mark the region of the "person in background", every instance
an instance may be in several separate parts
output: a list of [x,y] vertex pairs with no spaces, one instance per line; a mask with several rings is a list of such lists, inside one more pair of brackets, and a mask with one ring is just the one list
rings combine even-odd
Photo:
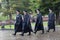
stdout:
[[31,18],[30,19],[31,22],[33,22],[33,13],[30,11],[29,13]]
[[1,27],[3,31],[5,28],[5,24],[6,23],[2,22],[2,27]]

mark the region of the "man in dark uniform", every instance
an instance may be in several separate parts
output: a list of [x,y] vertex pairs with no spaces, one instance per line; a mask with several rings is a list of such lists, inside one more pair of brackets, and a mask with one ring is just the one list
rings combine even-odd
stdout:
[[55,16],[51,9],[49,9],[48,21],[48,31],[47,31],[48,33],[50,29],[54,29],[53,32],[55,31]]
[[16,35],[17,32],[22,32],[22,15],[21,15],[19,10],[16,10],[17,16],[16,17],[15,28],[15,33],[12,35]]
[[35,35],[37,31],[42,30],[42,35],[44,32],[43,21],[42,16],[39,9],[36,10],[37,14],[37,19],[36,19],[35,30],[34,28],[35,32],[34,31]]
[[23,29],[22,34],[23,37],[25,32],[26,34],[28,31],[30,36],[31,34],[32,29],[31,26],[30,20],[30,16],[31,15],[27,14],[27,11],[23,11],[24,15],[23,20],[23,26],[22,31]]

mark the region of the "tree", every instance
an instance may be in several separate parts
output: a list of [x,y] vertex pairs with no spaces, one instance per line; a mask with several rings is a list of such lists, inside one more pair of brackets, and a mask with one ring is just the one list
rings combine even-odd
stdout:
[[46,9],[51,8],[56,14],[56,23],[59,24],[60,23],[59,19],[60,21],[59,17],[60,18],[59,14],[60,8],[60,0],[42,0],[40,6],[38,7],[42,10],[43,14],[46,13],[44,14],[48,13],[48,10]]
[[2,9],[1,1],[0,2],[0,13]]
[[60,22],[59,23],[60,18],[59,20],[60,16],[59,17],[60,6],[60,0],[2,0],[2,1],[4,4],[3,8],[4,6],[3,10],[6,10],[4,11],[5,13],[3,14],[8,15],[6,14],[10,15],[10,19],[13,19],[11,18],[13,13],[15,13],[16,9],[20,9],[22,12],[24,9],[29,11],[30,8],[34,13],[35,11],[34,10],[39,8],[41,11],[43,15],[48,14],[48,10],[46,9],[50,8],[54,9],[53,10],[56,14],[56,23],[59,24]]

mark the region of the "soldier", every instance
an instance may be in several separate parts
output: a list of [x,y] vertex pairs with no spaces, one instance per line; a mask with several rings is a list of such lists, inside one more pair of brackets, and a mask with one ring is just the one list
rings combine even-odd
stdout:
[[26,13],[28,12],[27,11],[23,11],[24,15],[23,19],[24,17],[23,22],[23,26],[22,31],[23,29],[22,34],[23,37],[25,35],[23,34],[29,32],[29,35],[31,35],[32,28],[31,27],[30,19],[30,15]]
[[35,30],[34,28],[35,32],[34,31],[35,35],[37,31],[42,30],[42,35],[44,32],[43,21],[41,13],[39,9],[36,10],[37,14],[37,17],[35,26]]
[[50,29],[54,29],[53,32],[55,31],[55,16],[51,9],[49,9],[48,21],[48,31],[47,31],[48,33]]
[[21,15],[19,10],[16,10],[16,14],[17,14],[16,18],[15,27],[15,33],[12,35],[16,35],[17,32],[22,32],[22,15]]

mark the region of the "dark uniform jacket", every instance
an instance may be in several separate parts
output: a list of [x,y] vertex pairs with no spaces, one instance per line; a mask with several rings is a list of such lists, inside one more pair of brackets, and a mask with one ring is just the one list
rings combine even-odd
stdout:
[[27,14],[25,15],[24,16],[23,26],[23,30],[25,34],[26,33],[30,31],[32,31],[30,20],[30,16],[31,15]]
[[55,28],[55,17],[54,13],[49,13],[48,18],[48,28],[52,29]]
[[22,15],[20,14],[19,13],[16,17],[15,29],[16,32],[21,32],[22,30]]
[[36,15],[38,16],[37,17],[35,26],[35,30],[40,31],[38,30],[43,30],[44,29],[43,26],[43,21],[41,13]]

